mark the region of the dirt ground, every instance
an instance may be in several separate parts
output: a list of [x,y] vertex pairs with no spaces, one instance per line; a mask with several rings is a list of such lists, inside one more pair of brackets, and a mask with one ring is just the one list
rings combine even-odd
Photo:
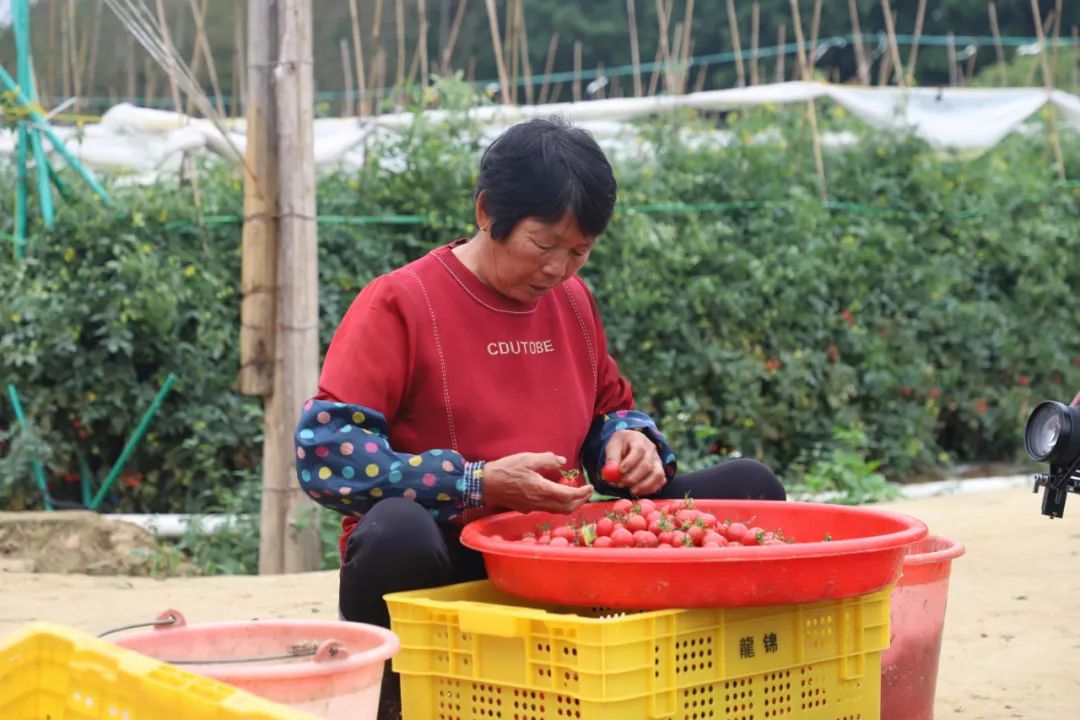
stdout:
[[[1045,720],[1077,717],[1080,706],[1080,616],[1076,611],[1080,590],[1080,498],[1071,499],[1065,519],[1052,521],[1039,514],[1039,498],[1024,489],[897,502],[890,507],[922,518],[935,532],[964,542],[968,553],[954,564],[939,679],[937,720],[960,718],[967,720]],[[180,609],[191,623],[262,617],[336,618],[336,572],[271,577],[147,578],[28,573],[15,570],[0,573],[0,636],[34,620],[49,620],[92,632],[153,617],[166,608]]]

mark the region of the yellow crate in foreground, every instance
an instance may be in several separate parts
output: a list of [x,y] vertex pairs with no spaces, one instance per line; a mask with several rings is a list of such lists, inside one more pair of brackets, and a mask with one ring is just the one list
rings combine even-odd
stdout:
[[394,669],[401,674],[404,720],[831,720],[876,720],[880,714],[880,655],[889,642],[889,589],[854,599],[776,607],[638,612],[572,609],[537,604],[503,593],[485,581],[387,595],[393,631],[401,638],[402,651],[394,658]]
[[313,716],[261,698],[218,681],[198,675],[66,627],[45,623],[34,623],[0,640],[0,717],[4,720],[258,720],[313,720]]

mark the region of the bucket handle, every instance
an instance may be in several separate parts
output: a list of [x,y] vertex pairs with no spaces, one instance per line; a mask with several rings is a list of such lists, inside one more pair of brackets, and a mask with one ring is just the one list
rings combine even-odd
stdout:
[[127,624],[106,630],[98,634],[99,638],[127,630],[149,627],[153,627],[155,631],[165,630],[182,627],[186,625],[186,619],[180,611],[173,609],[167,609],[161,613],[152,621]]
[[324,640],[318,647],[313,658],[317,662],[330,662],[346,660],[350,654],[344,644],[336,640]]

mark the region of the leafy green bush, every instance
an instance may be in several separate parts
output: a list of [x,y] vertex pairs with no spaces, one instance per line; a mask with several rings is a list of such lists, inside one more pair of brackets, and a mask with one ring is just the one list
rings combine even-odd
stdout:
[[[1080,190],[1056,181],[1042,136],[1015,136],[982,157],[962,160],[938,153],[912,138],[867,131],[835,108],[821,107],[825,127],[856,131],[857,143],[825,152],[829,202],[821,202],[803,113],[769,109],[724,120],[731,142],[696,134],[704,121],[673,114],[641,124],[635,131],[651,144],[617,157],[621,205],[583,273],[596,292],[615,355],[635,384],[639,405],[656,414],[690,469],[736,454],[762,458],[794,481],[809,470],[806,453],[840,447],[833,429],[862,427],[866,438],[859,457],[893,480],[952,461],[1017,459],[1023,420],[1037,398],[1068,396],[1080,383],[1079,313],[1073,290],[1080,285]],[[201,175],[199,210],[189,187],[115,188],[119,213],[85,197],[61,204],[59,225],[49,237],[38,230],[24,262],[0,257],[0,384],[15,383],[39,436],[52,448],[47,471],[58,492],[72,494],[81,453],[100,477],[112,462],[168,372],[180,377],[106,507],[128,510],[201,511],[217,506],[259,473],[261,402],[233,392],[238,354],[241,181],[232,170],[208,165]],[[421,122],[380,148],[360,173],[325,175],[319,185],[321,332],[324,347],[356,291],[372,278],[472,229],[471,194],[481,135],[464,114],[443,127]],[[0,478],[0,504],[18,508],[33,503],[32,480],[20,460],[19,476]],[[11,176],[0,177],[0,233],[10,233]],[[1068,174],[1080,176],[1080,141],[1065,133]],[[0,411],[0,431],[14,423],[6,404]]]

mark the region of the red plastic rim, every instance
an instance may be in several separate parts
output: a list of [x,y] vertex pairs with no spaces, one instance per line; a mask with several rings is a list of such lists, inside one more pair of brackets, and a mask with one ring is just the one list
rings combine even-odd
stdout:
[[964,545],[959,542],[940,536],[932,535],[910,545],[907,550],[907,555],[904,562],[905,566],[917,566],[949,562],[964,555],[966,551]]

